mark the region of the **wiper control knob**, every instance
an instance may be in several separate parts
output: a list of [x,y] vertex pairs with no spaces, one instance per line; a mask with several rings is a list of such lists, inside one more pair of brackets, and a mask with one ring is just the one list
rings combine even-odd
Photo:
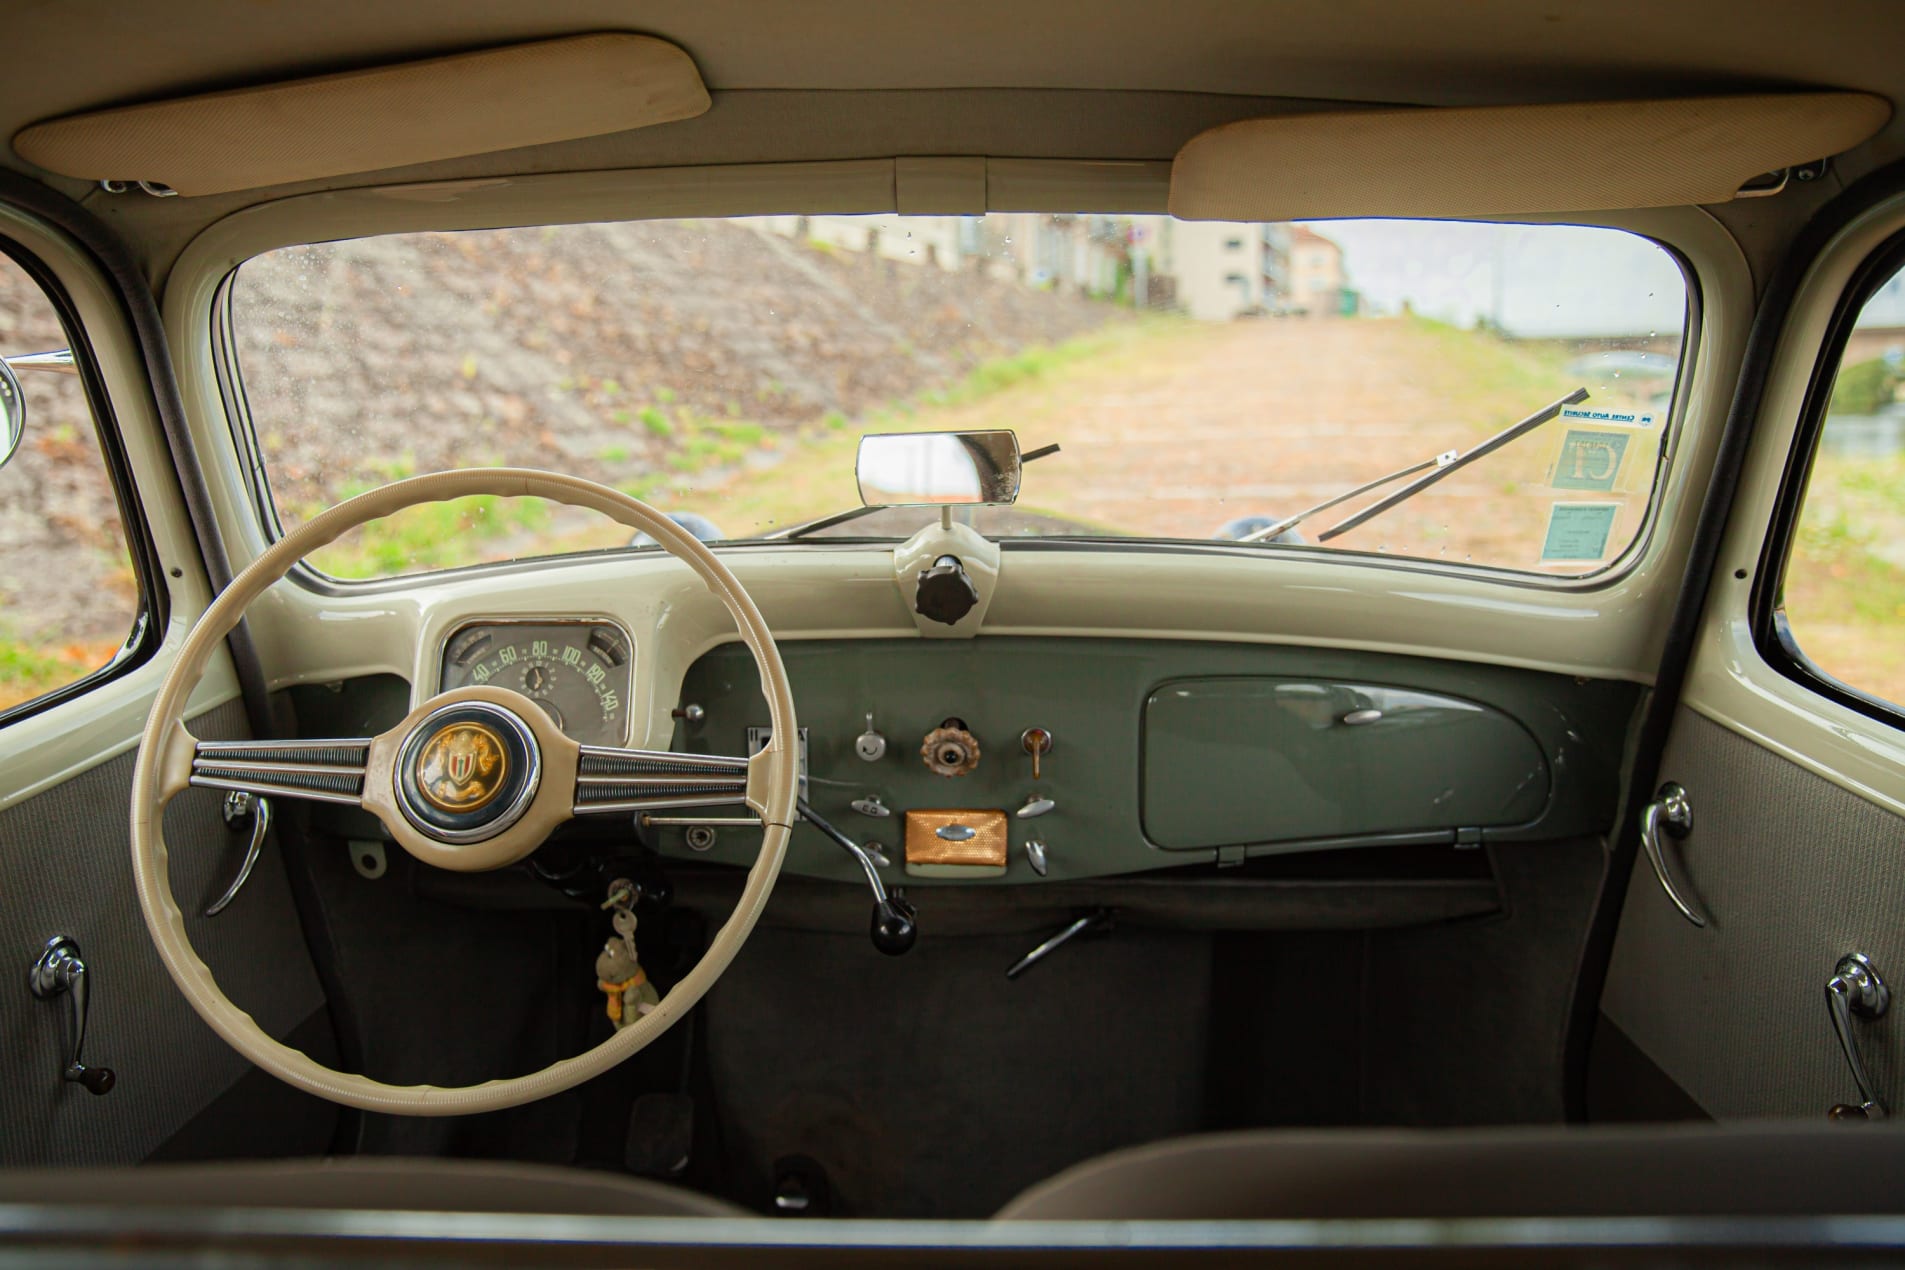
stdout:
[[958,557],[949,554],[938,557],[931,566],[919,574],[914,608],[920,616],[949,625],[955,625],[976,607],[980,598],[978,590]]

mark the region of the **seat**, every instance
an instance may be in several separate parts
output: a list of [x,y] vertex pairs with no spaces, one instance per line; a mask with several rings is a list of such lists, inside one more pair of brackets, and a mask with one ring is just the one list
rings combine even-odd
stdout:
[[753,1215],[723,1201],[651,1181],[596,1171],[510,1162],[350,1156],[332,1159],[153,1165],[129,1168],[0,1170],[0,1204],[65,1204],[109,1202],[117,1206],[390,1210],[603,1216],[721,1217]]
[[996,1214],[1000,1220],[1313,1220],[1378,1218],[1865,1215],[1905,1213],[1905,1133],[1885,1125],[1820,1123],[1587,1128],[1552,1127],[1475,1130],[1252,1131],[1175,1139],[1112,1153],[1074,1166],[1020,1194]]

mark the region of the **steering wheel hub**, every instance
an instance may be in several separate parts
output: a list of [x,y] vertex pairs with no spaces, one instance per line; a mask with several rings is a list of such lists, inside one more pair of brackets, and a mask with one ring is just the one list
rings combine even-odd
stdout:
[[421,834],[451,844],[480,842],[498,835],[520,819],[534,800],[541,779],[541,755],[533,730],[519,715],[501,705],[480,701],[466,701],[440,707],[420,721],[401,744],[395,768],[397,803],[403,815]]

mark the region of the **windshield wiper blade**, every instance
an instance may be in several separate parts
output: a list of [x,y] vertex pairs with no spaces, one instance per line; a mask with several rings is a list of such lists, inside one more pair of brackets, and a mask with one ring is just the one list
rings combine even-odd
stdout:
[[1241,536],[1234,541],[1241,543],[1252,543],[1275,537],[1293,528],[1317,513],[1399,479],[1416,474],[1430,468],[1453,463],[1460,453],[1455,450],[1449,450],[1431,459],[1410,465],[1365,483],[1284,519]]
[[878,506],[861,506],[760,535],[762,540],[792,540],[817,531],[853,521],[885,508]]
[[1578,387],[1570,393],[1446,462],[1432,461],[1433,469],[1412,482],[1330,527],[1318,535],[1318,543],[1326,542],[1361,525],[1419,493],[1463,467],[1492,453],[1537,427],[1558,416],[1566,406],[1587,400],[1588,392],[1585,387]]

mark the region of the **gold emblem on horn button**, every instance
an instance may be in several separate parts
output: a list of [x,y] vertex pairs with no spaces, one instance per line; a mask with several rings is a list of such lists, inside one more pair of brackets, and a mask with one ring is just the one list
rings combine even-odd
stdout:
[[477,810],[489,803],[500,792],[509,766],[500,735],[482,723],[465,720],[445,725],[422,747],[416,760],[416,784],[428,803],[445,812],[462,813]]

